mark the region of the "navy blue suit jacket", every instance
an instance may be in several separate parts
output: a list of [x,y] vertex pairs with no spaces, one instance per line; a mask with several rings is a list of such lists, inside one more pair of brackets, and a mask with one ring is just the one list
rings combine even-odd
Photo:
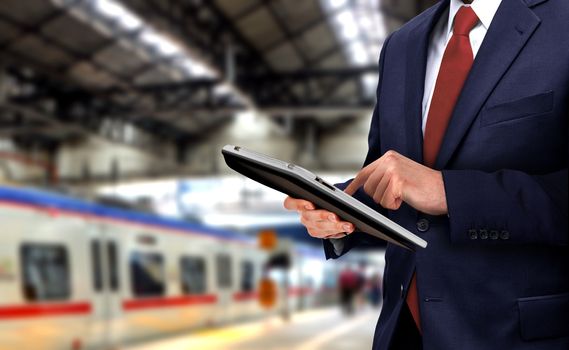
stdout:
[[[375,332],[374,349],[388,350],[412,274],[416,268],[424,348],[428,350],[549,349],[569,350],[569,231],[568,227],[569,11],[569,0],[503,0],[481,46],[456,106],[434,168],[442,170],[450,216],[434,217],[425,215],[406,205],[395,211],[384,211],[359,189],[356,197],[428,241],[428,247],[413,253],[388,243],[384,281],[384,304]],[[380,58],[380,77],[369,137],[369,148],[365,166],[389,150],[394,150],[418,162],[422,162],[421,104],[430,31],[448,6],[448,0],[442,1],[409,22],[386,40]],[[345,252],[359,244],[375,244],[373,237],[357,232],[345,238]],[[326,258],[337,258],[330,241],[324,240]],[[423,224],[428,223],[427,232],[420,232],[416,226],[421,219]]]

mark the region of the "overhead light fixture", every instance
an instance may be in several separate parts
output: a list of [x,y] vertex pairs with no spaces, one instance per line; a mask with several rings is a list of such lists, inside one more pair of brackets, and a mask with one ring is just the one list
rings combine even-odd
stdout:
[[164,56],[183,55],[183,49],[179,45],[175,43],[169,38],[156,32],[155,30],[147,28],[140,35],[140,40],[147,45],[155,49]]
[[340,36],[342,40],[347,41],[352,40],[356,38],[360,35],[359,28],[354,16],[353,12],[349,10],[343,10],[335,16],[335,21],[338,27]]
[[236,118],[242,125],[249,126],[255,123],[255,113],[252,111],[242,111],[244,112],[240,112],[236,113]]
[[347,4],[348,0],[328,0],[327,3],[329,7],[331,10],[335,10],[344,6]]
[[[353,65],[363,65],[371,63],[372,60],[379,56],[379,49],[385,37],[385,30],[383,27],[383,18],[379,8],[380,0],[320,0],[322,7],[329,12],[337,8],[334,15],[330,17],[330,22],[338,39],[344,46],[344,51],[349,62]],[[364,34],[366,39],[364,42]]]
[[194,77],[213,78],[214,74],[212,73],[211,69],[207,67],[203,64],[194,62],[191,69],[192,73]]
[[232,88],[229,84],[225,83],[220,83],[213,88],[213,95],[217,97],[222,97],[230,95],[233,89]]
[[366,95],[370,96],[374,93],[378,83],[378,74],[376,73],[367,73],[361,78],[362,80],[362,84]]
[[186,58],[177,62],[178,68],[179,66],[187,77],[198,78],[215,78],[215,74],[213,70],[204,64]]
[[353,64],[358,65],[364,65],[369,63],[369,56],[367,51],[365,47],[361,41],[355,41],[350,45],[349,50],[349,54],[350,60]]
[[136,30],[142,27],[143,23],[141,19],[131,11],[123,5],[117,1],[113,0],[93,0],[93,9],[103,16],[111,20],[125,30],[132,31]]
[[[381,0],[319,0],[324,11],[330,14],[329,22],[336,35],[337,39],[343,46],[343,50],[346,56],[347,60],[351,66],[363,66],[377,62],[383,42],[386,36],[382,14],[380,10],[380,6]],[[366,96],[373,96],[377,83],[377,73],[367,73],[360,77],[360,83]]]
[[150,51],[157,55],[170,59],[171,63],[169,67],[175,69],[177,74],[181,73],[186,77],[214,78],[217,74],[206,65],[195,60],[183,46],[175,41],[170,37],[161,33],[150,25],[146,23],[136,14],[117,0],[92,0],[88,5],[99,20],[106,24],[110,23],[119,26],[122,30],[131,31],[139,31],[138,35],[134,36],[129,39],[131,43],[147,52]]
[[358,23],[360,27],[361,27],[363,32],[372,34],[373,33],[374,33],[376,28],[375,27],[373,20],[371,16],[361,16],[361,18],[358,17]]

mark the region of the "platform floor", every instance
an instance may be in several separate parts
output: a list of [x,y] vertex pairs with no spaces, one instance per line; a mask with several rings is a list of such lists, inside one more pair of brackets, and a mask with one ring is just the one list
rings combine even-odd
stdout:
[[211,329],[194,332],[190,335],[186,335],[148,342],[142,345],[128,347],[123,350],[188,350],[192,349],[209,350],[314,350],[322,349],[331,350],[366,350],[371,349],[374,328],[380,311],[376,309],[364,309],[350,317],[346,317],[336,308],[310,311],[294,314],[289,322],[285,322],[281,318],[275,317],[259,321],[249,322],[215,329]]

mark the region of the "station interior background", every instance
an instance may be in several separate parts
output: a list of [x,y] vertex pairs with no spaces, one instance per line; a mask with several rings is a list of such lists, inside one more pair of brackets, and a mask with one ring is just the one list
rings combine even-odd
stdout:
[[[375,95],[379,55],[385,36],[433,4],[436,0],[1,0],[0,5],[0,186],[4,188],[37,188],[104,205],[181,220],[206,229],[224,230],[256,240],[260,232],[276,234],[279,244],[307,249],[332,271],[337,282],[340,270],[351,266],[369,277],[383,270],[383,250],[362,250],[343,260],[343,265],[324,261],[320,241],[310,238],[294,213],[283,210],[284,195],[264,187],[229,170],[220,153],[225,143],[242,146],[303,166],[333,183],[351,178],[361,166],[367,150],[367,136]],[[360,306],[359,316],[345,317],[336,313],[335,301],[330,304],[287,308],[288,321],[282,321],[281,309],[270,315],[241,318],[219,325],[192,327],[109,347],[141,349],[213,348],[224,349],[349,349],[368,348],[379,309]],[[76,340],[57,349],[82,349],[81,340]],[[52,348],[40,343],[35,349]],[[0,286],[0,310],[4,297]],[[0,319],[0,335],[6,329]],[[3,226],[2,235],[12,234]],[[337,291],[337,283],[326,286]]]

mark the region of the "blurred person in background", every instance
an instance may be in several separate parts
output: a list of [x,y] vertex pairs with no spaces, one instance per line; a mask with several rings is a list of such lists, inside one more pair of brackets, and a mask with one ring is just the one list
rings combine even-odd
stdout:
[[366,267],[366,263],[362,261],[358,264],[358,268],[356,272],[357,278],[356,297],[355,297],[357,309],[361,309],[365,307],[367,296],[367,286]]
[[381,275],[378,273],[374,273],[369,281],[368,292],[368,297],[371,305],[377,308],[381,305],[382,291],[381,289],[382,281]]
[[345,314],[349,316],[354,313],[354,298],[357,292],[358,288],[358,275],[350,266],[346,266],[341,272],[339,276],[339,284],[340,302],[342,310]]
[[[369,134],[369,150],[362,169],[353,180],[336,186],[428,241],[428,247],[414,252],[387,243],[383,307],[375,332],[373,349],[481,350],[498,349],[569,350],[569,234],[568,222],[569,46],[569,0],[442,0],[386,38],[380,55],[377,97]],[[310,202],[289,197],[285,201],[285,208],[297,211],[311,236],[323,239],[326,258],[337,258],[359,244],[382,244],[376,238],[357,231],[353,224],[341,220],[336,214],[318,209]]]

